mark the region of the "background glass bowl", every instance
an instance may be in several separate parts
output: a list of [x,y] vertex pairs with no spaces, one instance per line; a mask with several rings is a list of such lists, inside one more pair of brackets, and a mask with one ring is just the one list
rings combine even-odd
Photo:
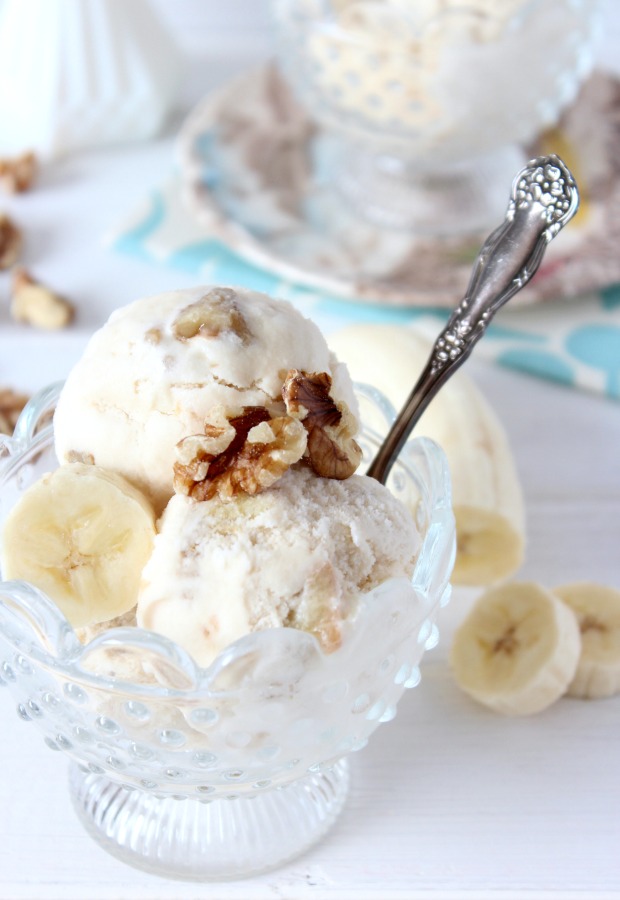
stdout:
[[[200,669],[183,649],[163,637],[138,628],[112,629],[84,646],[51,599],[26,582],[0,582],[0,682],[11,691],[21,720],[35,722],[50,749],[64,752],[71,760],[70,790],[76,810],[88,831],[104,848],[126,862],[160,875],[199,880],[242,877],[275,867],[308,848],[328,830],[344,804],[348,785],[347,753],[362,749],[379,724],[393,719],[402,692],[420,682],[419,663],[424,651],[438,641],[434,620],[439,606],[447,601],[456,545],[447,466],[442,450],[426,438],[410,441],[392,475],[391,489],[414,506],[423,541],[412,580],[393,578],[365,595],[338,651],[326,656],[313,636],[287,627],[256,632],[233,643],[206,669]],[[61,388],[56,384],[32,399],[22,414],[13,438],[0,441],[0,526],[24,490],[47,471],[56,468],[51,417]],[[371,388],[357,386],[363,418],[377,421],[391,414],[387,402]],[[129,680],[139,660],[147,663],[157,679],[147,684]],[[361,439],[367,465],[380,441],[368,427]]]
[[315,154],[324,173],[366,217],[392,228],[412,228],[423,233],[452,233],[487,227],[502,213],[506,184],[527,159],[522,146],[556,123],[562,110],[574,99],[581,82],[591,69],[598,0],[419,0],[271,0],[280,65],[297,96],[326,134]]

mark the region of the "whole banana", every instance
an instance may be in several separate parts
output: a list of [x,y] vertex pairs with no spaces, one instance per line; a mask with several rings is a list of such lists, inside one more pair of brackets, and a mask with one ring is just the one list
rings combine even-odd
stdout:
[[[453,503],[457,532],[457,557],[452,579],[455,585],[487,585],[509,577],[515,573],[522,563],[525,549],[525,517],[523,495],[506,433],[496,414],[480,392],[466,376],[458,372],[442,389],[421,418],[414,434],[429,436],[442,446],[448,459],[452,477]],[[333,334],[329,338],[330,347],[347,366],[354,380],[371,384],[384,394],[398,411],[426,363],[432,346],[431,342],[409,327],[384,324],[356,324]]]

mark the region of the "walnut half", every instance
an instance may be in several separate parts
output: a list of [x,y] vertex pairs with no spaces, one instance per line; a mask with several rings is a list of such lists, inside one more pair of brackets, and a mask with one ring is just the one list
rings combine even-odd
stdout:
[[302,423],[308,433],[307,456],[310,466],[318,476],[343,480],[353,475],[362,460],[362,450],[353,438],[357,431],[357,421],[344,402],[337,402],[330,395],[332,380],[328,373],[307,373],[300,370],[290,370],[283,384],[282,393],[288,414]]
[[241,493],[253,495],[269,487],[282,476],[287,469],[301,459],[306,449],[306,433],[301,423],[288,416],[272,417],[265,407],[244,407],[240,414],[227,419],[222,408],[218,406],[210,421],[205,422],[205,434],[188,436],[177,444],[177,461],[174,465],[174,490],[198,500],[208,500],[217,495],[225,501]]

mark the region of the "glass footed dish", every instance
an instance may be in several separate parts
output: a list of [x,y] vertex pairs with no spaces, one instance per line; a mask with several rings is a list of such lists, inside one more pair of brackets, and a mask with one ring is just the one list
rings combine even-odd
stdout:
[[380,3],[361,0],[271,0],[278,56],[285,77],[324,132],[319,158],[323,175],[363,217],[387,229],[399,229],[429,236],[450,236],[488,230],[504,211],[506,186],[513,175],[528,160],[523,148],[543,131],[555,125],[592,66],[599,0],[423,0],[389,0]]
[[[158,875],[195,880],[238,878],[274,868],[309,848],[330,828],[342,808],[348,791],[348,754],[362,749],[375,729],[395,716],[397,703],[405,690],[419,684],[422,653],[437,643],[436,612],[449,598],[449,578],[454,560],[455,538],[447,464],[441,449],[428,439],[414,439],[408,444],[393,471],[390,488],[414,507],[423,542],[412,579],[394,578],[365,594],[338,650],[327,656],[311,634],[283,627],[252,633],[230,645],[208,669],[200,669],[183,649],[160,635],[133,627],[108,630],[84,646],[54,603],[33,585],[17,581],[0,581],[0,683],[9,689],[21,720],[37,724],[48,747],[70,757],[70,793],[79,817],[92,837],[119,859]],[[55,468],[52,416],[61,387],[55,384],[32,399],[20,417],[13,438],[0,438],[0,527],[23,491],[44,473]],[[383,429],[394,412],[373,388],[357,386],[363,420]],[[381,442],[377,432],[365,426],[361,438],[366,465]],[[150,684],[129,680],[140,659],[158,676]]]

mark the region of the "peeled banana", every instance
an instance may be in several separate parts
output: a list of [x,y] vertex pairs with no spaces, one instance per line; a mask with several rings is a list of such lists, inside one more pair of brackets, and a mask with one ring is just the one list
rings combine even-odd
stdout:
[[567,690],[568,695],[581,698],[598,698],[609,697],[620,692],[620,590],[589,582],[581,582],[561,586],[553,589],[553,593],[569,606],[577,617],[581,633],[582,645],[581,655],[576,673]]
[[[443,387],[424,414],[416,427],[415,434],[431,437],[445,449],[451,471],[457,536],[457,555],[452,582],[461,585],[488,585],[513,575],[522,563],[525,549],[525,517],[522,491],[506,434],[496,415],[483,396],[467,377],[459,372]],[[357,324],[335,333],[329,339],[330,347],[347,366],[354,380],[372,384],[400,409],[428,359],[432,343],[411,328],[382,324]]]
[[450,660],[456,681],[462,689],[481,704],[506,715],[525,715],[540,712],[562,696],[575,676],[581,652],[581,636],[577,620],[571,609],[551,592],[533,582],[512,582],[489,588],[478,600],[455,634],[451,649]]
[[135,606],[142,569],[150,555],[155,534],[155,519],[153,510],[146,498],[122,477],[98,466],[79,463],[69,463],[46,475],[26,490],[6,520],[3,531],[1,564],[4,579],[24,579],[39,588],[54,600],[74,628],[94,625],[122,615]]

